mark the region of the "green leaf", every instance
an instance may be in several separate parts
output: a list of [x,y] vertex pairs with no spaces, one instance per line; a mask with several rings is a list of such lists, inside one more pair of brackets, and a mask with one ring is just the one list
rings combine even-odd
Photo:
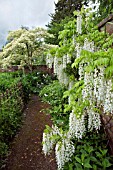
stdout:
[[73,164],[71,164],[73,163],[69,164],[69,170],[73,170]]
[[70,93],[69,91],[65,91],[63,97],[64,98],[68,97]]
[[85,159],[86,154],[82,153],[81,158],[82,162],[84,162],[84,157]]
[[102,164],[104,168],[109,167],[112,165],[107,158],[104,158],[102,162]]
[[97,158],[96,158],[93,156],[90,157],[91,161],[92,161],[96,163],[98,161]]
[[85,163],[84,166],[86,168],[92,168],[92,167],[89,163]]
[[93,170],[97,170],[97,165],[93,165]]
[[102,155],[102,156],[107,155],[105,154],[109,151],[107,149],[101,150],[103,149],[98,149],[101,151]]
[[90,162],[90,157],[84,160],[85,164],[84,162],[84,167],[88,168],[92,168],[92,167],[89,162]]
[[75,163],[76,169],[77,170],[84,170],[80,164],[79,163]]
[[81,159],[76,156],[75,157],[76,161],[80,163],[81,165],[82,163]]
[[95,152],[97,156],[97,157],[101,158],[102,156],[99,152]]

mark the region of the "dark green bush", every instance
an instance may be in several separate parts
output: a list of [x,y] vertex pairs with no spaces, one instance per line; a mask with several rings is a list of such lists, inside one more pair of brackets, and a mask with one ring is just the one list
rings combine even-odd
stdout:
[[44,73],[40,71],[34,71],[36,72],[29,73],[22,76],[22,81],[24,96],[25,96],[24,101],[25,101],[30,97],[28,96],[32,93],[37,94],[39,94],[40,91],[43,87],[51,82],[52,82],[53,79],[55,79],[55,77],[53,77],[48,74]]
[[112,170],[113,168],[113,157],[109,154],[107,146],[107,139],[105,135],[104,134],[103,130],[101,129],[102,130],[97,133],[98,132],[87,133],[85,137],[83,137],[83,139],[78,140],[76,139],[72,141],[75,143],[75,154],[74,154],[69,162],[65,164],[64,169],[65,170],[100,170]]
[[[23,104],[23,97],[22,86],[20,81],[20,77],[17,77],[10,73],[0,73],[0,160],[3,160],[4,156],[7,154],[9,143],[13,137],[16,133],[17,130],[20,125],[21,121],[22,110],[24,105]],[[2,162],[3,161],[0,161],[0,166]]]

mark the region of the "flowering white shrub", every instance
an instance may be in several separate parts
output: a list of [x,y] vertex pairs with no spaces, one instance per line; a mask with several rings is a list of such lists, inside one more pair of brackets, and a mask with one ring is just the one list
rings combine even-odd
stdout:
[[[79,13],[77,17],[77,22],[76,26],[77,38],[73,30],[70,34],[72,35],[71,43],[69,51],[61,57],[57,56],[57,51],[54,60],[54,72],[57,76],[58,79],[61,83],[66,85],[68,89],[68,103],[67,110],[70,109],[69,122],[69,128],[67,132],[62,132],[61,133],[59,129],[57,135],[61,137],[56,141],[55,145],[55,151],[58,169],[63,169],[66,162],[68,162],[75,151],[74,145],[72,142],[73,139],[82,139],[83,135],[88,131],[96,131],[100,130],[101,124],[101,116],[100,118],[101,113],[108,114],[113,114],[113,84],[112,80],[113,76],[113,68],[112,70],[113,64],[111,57],[113,53],[112,49],[112,54],[108,55],[110,52],[107,53],[107,47],[106,43],[102,47],[99,43],[95,41],[95,35],[97,39],[99,38],[105,34],[100,33],[100,37],[98,35],[98,31],[96,30],[94,35],[89,33],[86,29],[86,35],[82,35],[82,24],[83,16]],[[74,64],[73,62],[72,67],[75,67],[77,71],[77,75],[72,79],[65,74],[64,69],[67,69],[67,64],[71,63],[75,59]],[[62,43],[64,48],[68,43],[66,38],[65,35]],[[69,28],[68,24],[68,29],[62,33],[61,38],[66,32],[68,36]],[[74,50],[71,57],[69,55],[73,47]],[[85,29],[88,26],[86,22]],[[106,68],[110,65],[108,71]],[[112,45],[113,41],[110,41],[111,45]],[[107,76],[107,70],[109,75],[111,76]],[[100,54],[96,52],[99,50]],[[50,148],[52,146],[50,141]],[[104,46],[105,45],[106,49],[104,50]],[[91,35],[94,36],[92,39]],[[73,31],[73,35],[71,34]],[[88,23],[88,16],[87,21]],[[90,22],[90,17],[89,20]],[[65,44],[64,42],[65,39]],[[105,52],[105,57],[104,55]],[[50,140],[51,136],[49,139]]]

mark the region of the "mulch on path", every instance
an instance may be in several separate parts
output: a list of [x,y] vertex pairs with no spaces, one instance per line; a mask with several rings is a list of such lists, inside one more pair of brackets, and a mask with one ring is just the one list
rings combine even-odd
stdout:
[[32,95],[30,100],[24,112],[25,115],[24,122],[19,132],[16,136],[12,144],[11,149],[11,153],[8,158],[7,160],[7,164],[5,168],[5,170],[57,170],[57,165],[56,165],[54,153],[53,153],[45,158],[44,154],[42,152],[42,140],[43,130],[45,129],[45,125],[52,125],[52,123],[50,119],[50,116],[45,114],[41,110],[49,107],[50,106],[46,103],[43,103],[39,97],[35,95]]

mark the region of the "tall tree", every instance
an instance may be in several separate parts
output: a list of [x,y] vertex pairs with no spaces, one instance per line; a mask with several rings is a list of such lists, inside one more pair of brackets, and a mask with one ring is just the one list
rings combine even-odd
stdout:
[[1,63],[2,67],[5,67],[13,65],[18,65],[23,68],[27,65],[30,70],[32,71],[32,66],[34,62],[37,58],[43,54],[44,50],[50,48],[50,45],[45,44],[44,41],[45,37],[50,36],[45,29],[41,28],[36,28],[31,30],[23,28],[20,29],[15,31],[10,31],[7,38],[8,40],[8,42],[5,47],[4,45],[3,52],[0,53],[0,59],[1,57],[0,65]]
[[73,12],[76,10],[80,10],[82,6],[83,5],[87,5],[89,0],[59,0],[58,3],[55,3],[55,12],[54,14],[50,14],[51,20],[49,24],[45,26],[49,27],[48,28],[48,32],[54,35],[54,38],[50,39],[47,39],[47,42],[55,44],[58,44],[59,43],[58,39],[59,31],[62,31],[64,27],[64,23],[65,24],[69,21],[72,16],[73,18]]
[[99,21],[105,18],[111,13],[113,13],[113,0],[93,0],[93,2],[97,3],[95,2],[99,3],[99,6],[97,12],[98,15],[97,16]]

